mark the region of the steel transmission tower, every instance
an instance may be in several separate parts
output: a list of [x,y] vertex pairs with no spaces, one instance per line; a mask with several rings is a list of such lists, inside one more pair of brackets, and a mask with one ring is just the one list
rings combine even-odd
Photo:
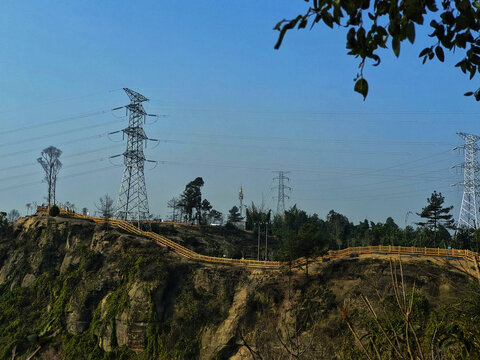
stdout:
[[112,156],[112,158],[123,155],[124,159],[124,170],[119,193],[115,210],[115,214],[117,218],[128,220],[137,220],[139,226],[141,221],[149,219],[149,209],[144,172],[144,162],[154,162],[146,159],[143,151],[144,143],[146,147],[147,140],[158,141],[155,139],[149,139],[146,134],[143,128],[147,114],[143,107],[142,103],[149,100],[139,93],[124,87],[123,89],[130,99],[131,103],[125,106],[129,117],[129,125],[124,129],[116,132],[123,132],[124,137],[127,136],[127,147],[123,154]]
[[463,185],[463,194],[460,212],[457,225],[457,226],[478,229],[478,192],[480,183],[478,177],[480,168],[478,158],[478,152],[479,148],[477,143],[480,137],[472,134],[460,133],[458,135],[465,141],[464,145],[453,148],[455,149],[464,149],[465,162],[461,164],[452,167],[460,167],[464,169],[464,181],[454,185]]
[[277,189],[278,193],[276,197],[273,199],[277,198],[277,214],[281,214],[283,215],[285,211],[285,198],[289,199],[289,196],[285,194],[285,190],[291,191],[293,189],[285,184],[285,180],[289,181],[290,179],[284,175],[290,172],[288,171],[275,171],[273,172],[278,174],[278,176],[274,177],[273,180],[278,180],[278,185],[274,187],[271,188],[273,189]]

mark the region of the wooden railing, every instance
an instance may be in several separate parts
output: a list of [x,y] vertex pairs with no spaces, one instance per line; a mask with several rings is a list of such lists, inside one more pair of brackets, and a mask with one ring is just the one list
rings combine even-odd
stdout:
[[222,263],[252,268],[271,269],[279,269],[282,265],[282,263],[275,261],[263,261],[214,257],[201,254],[195,252],[161,235],[151,232],[141,230],[137,228],[128,221],[116,219],[110,219],[106,220],[105,218],[85,216],[61,209],[61,214],[63,214],[82,219],[92,220],[97,223],[103,223],[107,221],[111,225],[116,226],[124,231],[149,238],[153,240],[158,244],[168,248],[180,255],[188,259],[199,261],[215,263]]
[[[222,263],[251,268],[268,269],[279,269],[289,264],[276,261],[263,261],[214,257],[200,254],[177,243],[163,236],[153,232],[143,231],[137,228],[129,222],[124,220],[85,216],[61,208],[60,213],[77,218],[91,220],[97,223],[102,223],[107,222],[127,232],[152,239],[158,244],[168,248],[180,255],[188,259],[199,261],[214,263]],[[479,257],[479,253],[468,250],[450,249],[419,247],[391,246],[380,245],[376,246],[351,247],[340,250],[331,250],[323,256],[307,260],[310,262],[320,262],[354,256],[371,254],[390,255],[404,255],[413,256],[450,258],[463,259],[474,262]],[[291,263],[292,266],[301,266],[307,263],[305,258],[299,258]]]
[[[360,255],[374,254],[383,255],[405,255],[410,256],[437,257],[463,259],[474,262],[479,256],[479,253],[464,249],[447,249],[435,248],[419,247],[391,246],[380,245],[376,246],[352,247],[339,250],[331,250],[324,256],[314,258],[309,260],[312,262],[330,260]],[[294,261],[292,265],[301,265],[305,264],[306,260],[305,258],[301,258]]]

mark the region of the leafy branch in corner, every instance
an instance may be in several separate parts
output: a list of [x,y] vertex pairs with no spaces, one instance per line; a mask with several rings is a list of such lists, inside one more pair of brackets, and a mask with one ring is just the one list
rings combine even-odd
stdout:
[[[360,71],[355,78],[354,90],[362,95],[365,101],[368,93],[368,83],[362,74],[366,59],[373,60],[373,66],[379,66],[381,59],[377,52],[390,46],[395,56],[399,57],[402,42],[407,41],[413,44],[416,38],[416,26],[424,26],[425,16],[436,17],[429,25],[433,31],[429,36],[435,40],[434,44],[422,50],[419,55],[423,62],[436,58],[443,63],[445,59],[445,50],[452,52],[464,52],[464,58],[455,65],[472,79],[480,69],[480,0],[442,0],[440,10],[434,0],[412,1],[386,0],[305,0],[309,5],[307,12],[289,20],[284,19],[277,23],[274,29],[280,32],[274,48],[279,49],[288,30],[296,29],[305,29],[308,25],[311,29],[317,24],[322,22],[332,30],[335,26],[348,28],[346,47],[348,54],[360,59],[359,67]],[[480,88],[475,91],[465,92],[465,96],[474,96],[476,100],[480,102]]]

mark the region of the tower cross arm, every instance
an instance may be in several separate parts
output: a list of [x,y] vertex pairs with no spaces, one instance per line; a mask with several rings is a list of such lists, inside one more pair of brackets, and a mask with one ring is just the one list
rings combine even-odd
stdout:
[[148,101],[150,100],[141,94],[128,88],[123,88],[123,89],[132,102],[139,103],[146,101]]

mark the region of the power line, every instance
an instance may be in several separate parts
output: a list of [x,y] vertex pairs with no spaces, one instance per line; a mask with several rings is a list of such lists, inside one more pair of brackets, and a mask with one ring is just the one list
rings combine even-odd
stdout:
[[0,147],[3,147],[11,145],[16,145],[20,143],[29,142],[40,140],[42,140],[46,138],[56,137],[57,136],[64,135],[81,131],[94,128],[103,127],[109,124],[118,123],[118,120],[114,120],[109,122],[104,123],[81,127],[73,129],[65,130],[60,132],[43,135],[29,138],[20,140],[17,140],[7,143],[0,144]]
[[[399,178],[417,178],[418,175],[412,174],[412,175],[381,173],[382,172],[396,167],[396,165],[387,168],[375,169],[361,168],[339,167],[334,167],[324,166],[318,167],[307,164],[304,164],[309,168],[294,168],[295,172],[313,173],[332,174],[330,175],[343,174],[357,176],[376,177]],[[231,168],[266,171],[274,171],[276,167],[253,166],[234,164],[236,163],[209,163],[204,160],[200,161],[164,160],[158,161],[158,163],[166,165],[197,166],[203,166],[225,168]],[[432,170],[430,171],[438,172],[443,171],[443,169]],[[397,169],[400,171],[404,171],[406,169]]]
[[0,132],[0,135],[4,135],[9,134],[16,132],[28,130],[47,126],[64,122],[68,122],[90,117],[107,113],[111,111],[111,109],[106,110],[101,110],[90,113],[73,116],[55,120],[40,123],[32,123],[21,127]]
[[[216,147],[235,147],[253,149],[268,150],[272,150],[276,149],[286,151],[293,151],[316,152],[323,152],[325,151],[318,148],[309,148],[289,146],[271,146],[273,145],[266,146],[247,144],[220,143],[208,142],[192,141],[172,139],[160,139],[157,141],[164,143],[172,144],[191,145],[197,146]],[[403,151],[389,151],[381,150],[377,151],[361,150],[345,150],[347,149],[337,150],[336,148],[335,153],[350,153],[354,152],[356,154],[378,154],[380,151],[382,154],[401,155],[407,154]]]
[[[152,108],[159,108],[169,110],[178,110],[191,111],[210,112],[239,113],[269,114],[282,115],[286,114],[289,115],[353,115],[430,115],[480,115],[480,112],[450,111],[428,110],[396,110],[374,111],[299,111],[277,110],[253,110],[249,108],[204,108],[186,107],[170,106],[155,106]],[[156,102],[158,100],[152,100],[152,102]]]
[[[108,135],[108,133],[102,133],[95,135],[91,135],[84,137],[66,141],[60,143],[56,142],[57,147],[58,146],[63,145],[70,145],[75,143],[82,142],[88,140],[97,139]],[[25,153],[42,150],[40,149],[42,148],[37,146],[32,148],[16,151],[2,155],[2,158],[13,156]]]
[[[213,138],[222,138],[220,139],[229,138],[243,140],[248,140],[265,141],[267,140],[291,142],[303,142],[322,143],[345,144],[376,145],[381,144],[396,145],[415,146],[413,145],[424,146],[450,146],[454,144],[452,142],[438,141],[416,141],[410,140],[406,141],[398,140],[359,140],[351,139],[347,140],[343,139],[313,138],[295,138],[283,137],[261,136],[242,135],[220,134],[203,134],[183,132],[175,135],[183,135],[198,137]],[[175,134],[169,134],[174,136]]]
[[[61,180],[70,178],[75,177],[79,177],[85,175],[104,171],[119,168],[116,166],[108,166],[110,167],[99,168],[85,171],[72,174],[63,176],[59,176],[58,179]],[[42,184],[42,181],[34,181],[36,182],[32,182],[20,184],[2,188],[0,188],[0,192],[19,188],[27,187],[29,186]]]
[[[108,150],[120,146],[118,145],[114,145],[112,146],[104,147],[86,151],[84,151],[76,153],[64,155],[63,154],[62,159],[80,156],[88,154],[93,153],[99,152],[104,150]],[[15,165],[3,168],[0,168],[0,171],[7,171],[21,168],[29,166],[34,166],[39,164],[36,162],[31,162],[29,163],[25,163],[17,165]]]
[[[76,96],[70,97],[56,98],[45,100],[44,101],[44,102],[29,104],[31,106],[35,106],[35,107],[48,105],[57,103],[62,102],[70,101],[74,100],[83,99],[94,96],[98,96],[100,94],[111,93],[122,89],[111,89],[113,90],[95,92],[83,95]],[[12,110],[19,109],[23,109],[27,106],[24,104],[20,105],[22,106],[17,106],[10,108],[4,109],[0,113],[5,113]]]
[[[38,175],[40,171],[40,167],[38,171],[22,174],[16,175],[12,175],[2,178],[0,178],[0,182],[15,179]],[[97,159],[93,160],[90,160],[72,164],[67,164],[69,165],[62,166],[62,169],[69,168],[90,164],[95,161],[102,161],[110,159],[108,158],[110,157],[106,157]]]

